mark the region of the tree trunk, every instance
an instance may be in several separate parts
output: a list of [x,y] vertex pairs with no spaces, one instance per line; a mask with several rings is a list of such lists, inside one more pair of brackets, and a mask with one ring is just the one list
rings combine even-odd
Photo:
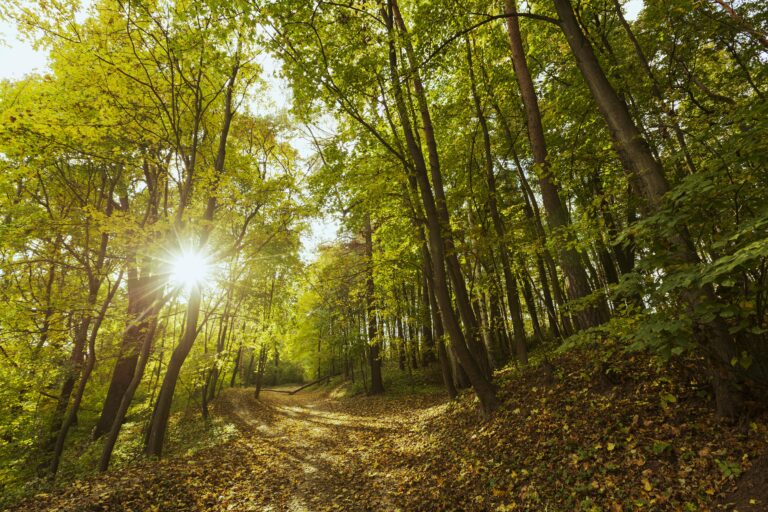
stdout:
[[[579,255],[576,250],[570,247],[573,235],[569,233],[569,225],[568,214],[560,199],[558,187],[554,182],[548,159],[545,139],[537,97],[524,52],[518,19],[513,15],[516,11],[515,0],[506,0],[507,26],[512,56],[513,65],[527,118],[528,137],[531,145],[534,163],[537,167],[540,189],[547,217],[547,223],[552,231],[565,238],[564,242],[559,244],[559,259],[568,284],[568,294],[570,299],[581,299],[590,295],[591,291],[586,273],[581,263]],[[607,308],[601,298],[596,304],[583,307],[575,315],[579,328],[584,329],[598,325],[608,320]]]
[[140,348],[143,344],[143,337],[147,331],[149,325],[153,320],[147,316],[147,309],[153,304],[156,291],[151,288],[158,285],[157,280],[139,276],[139,272],[135,265],[130,263],[127,282],[128,306],[128,324],[123,334],[118,360],[115,364],[107,394],[104,401],[99,419],[92,433],[92,439],[97,439],[109,431],[126,390],[130,384],[138,361]]
[[56,441],[53,455],[49,472],[53,477],[57,473],[61,457],[68,432],[70,428],[75,422],[84,394],[86,386],[96,362],[96,338],[107,312],[109,307],[122,279],[122,273],[121,271],[112,288],[108,293],[96,318],[92,327],[88,341],[88,353],[87,357],[73,402],[63,423],[59,431]]
[[111,456],[125,417],[138,387],[142,379],[150,353],[150,349],[156,332],[158,320],[159,304],[152,305],[149,317],[151,321],[143,340],[137,365],[130,383],[123,396],[110,429],[106,435],[99,464],[99,470],[103,472],[108,469]]
[[242,351],[242,341],[241,339],[238,345],[238,349],[234,359],[233,365],[233,369],[232,374],[230,380],[230,387],[234,387],[236,383],[236,379],[239,371],[241,355]]
[[373,271],[373,250],[372,229],[370,216],[366,215],[364,228],[365,250],[366,263],[367,267],[366,274],[367,329],[368,331],[368,360],[371,371],[371,383],[370,394],[374,395],[384,393],[383,381],[381,371],[381,357],[380,353],[381,343],[379,338],[376,318],[377,312],[375,293],[375,287]]
[[[579,27],[569,0],[553,0],[560,20],[560,25],[575,58],[578,67],[594,98],[603,117],[608,125],[616,152],[630,175],[641,187],[642,196],[654,212],[661,207],[664,195],[669,188],[661,165],[653,156],[646,141],[633,121],[627,107],[608,80],[598,61],[590,44]],[[695,319],[695,312],[703,304],[716,300],[711,285],[698,288],[687,288],[680,293],[694,321],[694,337],[711,361],[718,416],[734,417],[740,405],[740,397],[736,389],[736,379],[730,362],[737,352],[733,339],[721,318],[702,322]],[[668,266],[697,264],[699,259],[685,227],[678,229],[664,241],[669,248]]]
[[191,289],[187,305],[187,315],[185,327],[181,340],[171,355],[152,416],[146,442],[145,452],[149,455],[160,457],[162,453],[162,449],[173,397],[177,381],[183,364],[192,347],[197,336],[197,325],[202,301],[200,285],[194,285]]
[[523,288],[523,295],[529,315],[530,316],[535,338],[540,343],[544,341],[544,337],[539,319],[536,303],[530,278],[526,269],[524,267],[522,276]]
[[420,317],[423,343],[422,358],[422,365],[426,366],[432,363],[436,360],[436,349],[431,322],[431,314],[430,307],[428,278],[423,270],[421,274],[422,279],[420,284],[421,298],[418,310]]
[[[155,407],[146,440],[145,450],[148,455],[161,456],[174,391],[181,368],[197,336],[197,325],[202,299],[200,285],[196,284],[192,287],[187,307],[187,316],[185,329],[178,345],[171,356]],[[213,227],[212,223],[217,206],[215,191],[224,169],[228,136],[233,116],[233,97],[235,81],[239,70],[239,63],[234,64],[226,89],[224,105],[224,114],[218,148],[214,165],[214,180],[212,188],[213,192],[209,195],[205,210],[202,216],[203,225],[197,250],[201,250],[206,246]]]
[[528,364],[525,329],[522,314],[522,309],[519,297],[516,280],[512,272],[506,241],[505,228],[498,209],[497,199],[498,194],[494,169],[490,135],[485,115],[483,111],[477,91],[476,83],[472,60],[472,50],[470,45],[469,38],[467,38],[467,57],[471,89],[476,114],[483,134],[486,177],[488,192],[488,205],[498,242],[498,247],[504,279],[508,306],[511,315],[516,354],[519,362],[524,365]]
[[[429,178],[425,160],[413,134],[412,127],[402,92],[394,43],[390,40],[389,59],[392,85],[398,112],[409,152],[413,161],[413,168],[427,219],[430,254],[432,261],[435,294],[446,329],[452,341],[451,347],[459,359],[479,399],[483,413],[488,416],[498,405],[494,387],[490,381],[488,372],[483,370],[482,363],[470,350],[453,308],[447,280],[450,274],[462,318],[469,333],[470,343],[477,343],[477,326],[469,302],[464,281],[453,246],[450,224],[447,214],[438,161],[432,162],[437,156],[434,138],[429,120],[425,97],[416,70],[412,64],[411,73],[422,112],[425,136],[430,153],[432,184]],[[389,11],[384,13],[388,32],[393,35],[393,17],[396,5],[394,0],[389,1]],[[405,36],[406,44],[408,39],[402,20],[398,19]],[[450,270],[446,274],[446,264]],[[431,190],[434,183],[435,193]],[[442,204],[437,206],[436,200]]]
[[264,343],[260,348],[259,356],[257,366],[257,371],[255,381],[254,397],[257,399],[259,398],[262,387],[263,381],[263,377],[265,372],[267,360],[268,353],[266,343]]

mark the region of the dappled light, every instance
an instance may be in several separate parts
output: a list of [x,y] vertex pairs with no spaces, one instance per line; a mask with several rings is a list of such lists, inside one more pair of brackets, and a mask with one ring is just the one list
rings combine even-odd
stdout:
[[768,506],[768,3],[763,0],[577,0],[182,1],[6,1],[0,10],[0,77],[0,509],[22,512],[80,511],[361,511],[768,511]]

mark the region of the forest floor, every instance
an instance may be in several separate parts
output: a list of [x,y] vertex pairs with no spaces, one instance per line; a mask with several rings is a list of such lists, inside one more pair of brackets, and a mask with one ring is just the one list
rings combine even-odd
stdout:
[[227,389],[215,403],[213,414],[236,427],[238,436],[191,455],[127,466],[93,478],[78,481],[19,504],[14,510],[118,511],[215,510],[245,511],[468,510],[628,511],[633,510],[768,510],[768,430],[764,413],[734,426],[715,421],[706,392],[695,385],[695,364],[678,365],[674,379],[659,373],[655,363],[640,356],[590,366],[588,354],[573,353],[555,360],[554,374],[537,367],[522,374],[512,368],[498,376],[502,406],[490,421],[481,421],[471,394],[452,404],[439,394],[368,397],[344,397],[338,385],[292,395],[265,391],[257,401],[249,389]]

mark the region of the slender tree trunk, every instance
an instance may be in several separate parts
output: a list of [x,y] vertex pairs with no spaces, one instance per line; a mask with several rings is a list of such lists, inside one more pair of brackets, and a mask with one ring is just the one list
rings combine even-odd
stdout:
[[236,383],[236,379],[239,371],[241,355],[242,353],[242,340],[240,340],[233,364],[233,369],[230,381],[230,387],[234,387]]
[[50,456],[52,456],[65,419],[65,415],[78,377],[82,369],[83,361],[83,355],[89,326],[91,321],[90,314],[86,314],[86,317],[80,320],[76,329],[71,354],[68,362],[70,366],[66,369],[64,380],[53,415],[48,435],[43,445],[46,455],[44,466],[40,468],[43,473],[49,470],[51,466]]
[[[200,284],[192,286],[187,309],[187,319],[185,329],[178,345],[172,353],[155,407],[147,436],[145,452],[149,455],[161,456],[175,386],[182,366],[197,336],[197,324],[202,300]],[[233,116],[233,97],[235,81],[239,70],[238,62],[233,67],[226,89],[224,105],[224,115],[217,154],[214,164],[214,191],[224,171],[227,144],[228,136]],[[208,198],[205,210],[202,217],[203,225],[197,249],[202,250],[206,245],[211,232],[213,228],[212,224],[217,206],[217,199],[214,192]]]
[[548,317],[550,331],[552,336],[556,338],[561,338],[560,328],[558,324],[557,313],[550,289],[550,285],[544,265],[542,251],[549,257],[546,233],[543,228],[537,203],[521,165],[514,146],[514,140],[508,123],[497,102],[492,97],[492,105],[497,116],[509,148],[512,153],[520,184],[520,194],[523,200],[523,211],[528,223],[528,228],[531,235],[539,240],[540,246],[540,253],[536,255],[537,263],[537,270],[539,277],[543,301]]
[[492,335],[493,341],[494,360],[496,363],[509,361],[510,353],[516,348],[511,346],[506,334],[506,327],[504,319],[504,305],[499,294],[500,286],[494,283],[486,294],[481,298],[481,305],[486,312],[489,331]]
[[[653,212],[661,207],[664,195],[669,189],[662,167],[652,154],[646,141],[633,121],[627,107],[608,80],[594,53],[591,45],[579,27],[569,0],[553,0],[560,20],[560,25],[583,76],[609,128],[615,149],[626,169],[641,187],[642,195]],[[696,312],[702,305],[716,300],[712,287],[706,285],[700,288],[689,288],[682,290],[681,294],[694,321],[694,336],[711,361],[718,416],[734,417],[740,405],[740,397],[736,389],[736,378],[730,362],[737,353],[735,344],[725,324],[719,317],[706,321],[696,320]],[[699,259],[686,228],[678,228],[676,232],[667,237],[665,242],[669,248],[668,266],[697,264]]]
[[268,356],[267,358],[268,353],[266,343],[263,343],[260,349],[257,365],[257,371],[255,381],[254,397],[258,399],[262,388],[263,378],[265,372]]
[[201,389],[201,414],[204,420],[207,420],[209,417],[208,402],[208,391],[211,384],[211,378],[212,374],[209,372],[205,374],[205,380]]
[[107,394],[104,401],[99,419],[92,433],[93,439],[97,439],[110,429],[125,392],[130,384],[138,361],[140,349],[143,343],[143,336],[152,320],[146,316],[146,310],[153,302],[156,291],[150,288],[157,284],[156,280],[146,277],[140,277],[138,269],[134,264],[130,263],[127,282],[128,306],[128,325],[123,334],[119,356],[115,364]]
[[522,309],[519,297],[516,280],[512,272],[506,241],[505,228],[498,209],[497,201],[498,197],[489,130],[477,90],[472,60],[472,50],[470,45],[469,38],[467,38],[467,57],[471,89],[476,114],[483,134],[486,177],[488,192],[488,205],[498,242],[498,248],[504,279],[508,306],[511,314],[516,354],[519,362],[526,366],[528,362],[525,329],[522,314]]
[[473,307],[476,317],[480,322],[481,336],[484,346],[489,367],[493,370],[497,368],[497,352],[496,348],[499,337],[492,324],[485,308],[481,297],[476,296],[473,301]]
[[[540,189],[546,212],[547,222],[552,231],[565,238],[564,243],[559,244],[559,259],[568,284],[568,294],[570,299],[581,299],[590,295],[591,291],[586,273],[581,263],[579,255],[571,246],[573,235],[569,233],[569,225],[568,214],[560,199],[558,187],[553,181],[553,177],[547,157],[547,150],[537,97],[525,56],[518,20],[515,15],[516,11],[515,0],[506,0],[507,25],[514,69],[526,113],[529,140],[531,145],[534,163],[537,167]],[[604,300],[600,299],[593,305],[589,305],[577,312],[576,316],[580,329],[596,326],[606,321],[608,316]]]
[[[411,123],[402,93],[394,42],[390,41],[389,56],[391,79],[398,112],[409,152],[413,160],[413,168],[421,195],[428,226],[430,253],[432,260],[435,293],[443,320],[452,342],[451,347],[461,362],[474,389],[478,396],[484,414],[488,416],[499,404],[487,371],[482,368],[482,359],[478,360],[470,349],[454,311],[447,280],[450,275],[462,319],[465,323],[472,343],[476,343],[477,327],[475,322],[451,239],[451,232],[439,170],[439,166],[432,164],[432,178],[437,196],[437,200],[442,202],[442,207],[438,209],[424,158],[413,134]],[[394,1],[390,0],[389,12],[384,12],[389,35],[394,38],[393,15]],[[431,122],[429,127],[424,127],[425,136],[432,141],[428,143],[431,160],[436,157],[434,138],[427,135],[431,133]],[[413,68],[411,72],[415,83],[421,83],[416,78],[417,74]],[[417,93],[417,100],[425,102],[425,96]],[[446,263],[450,270],[447,276]],[[428,117],[422,112],[424,118]]]
[[539,319],[538,312],[531,282],[527,269],[523,268],[522,283],[523,281],[523,295],[529,315],[530,316],[535,338],[538,342],[544,342],[544,337]]
[[686,142],[684,133],[677,119],[676,113],[673,107],[667,103],[658,81],[655,76],[650,66],[650,64],[639,42],[635,36],[630,25],[624,17],[621,5],[618,0],[613,0],[614,7],[620,22],[632,44],[635,50],[636,55],[646,75],[649,79],[651,83],[651,89],[653,94],[659,102],[663,113],[667,117],[679,146],[684,156],[684,159],[690,173],[696,173],[696,168]]
[[422,351],[422,365],[426,366],[436,361],[436,349],[431,321],[428,278],[422,270],[421,275],[422,279],[420,284],[421,298],[418,310],[421,323],[422,336],[424,348]]
[[180,342],[171,355],[155,406],[147,438],[147,442],[145,450],[148,455],[161,456],[164,439],[171,408],[171,404],[177,381],[183,364],[192,347],[197,336],[197,325],[202,301],[200,285],[194,285],[191,289],[187,305],[187,315],[185,327]]
[[368,332],[368,359],[371,371],[371,383],[370,394],[374,395],[384,393],[383,381],[381,371],[381,343],[379,336],[376,319],[377,311],[373,270],[373,249],[372,228],[370,218],[367,214],[365,220],[364,231],[366,263],[367,267],[366,274],[366,292]]
[[[85,312],[76,329],[70,361],[70,366],[67,370],[58,403],[55,410],[51,427],[51,436],[48,440],[45,447],[47,454],[52,456],[49,468],[51,475],[55,475],[58,468],[59,460],[69,428],[76,421],[76,417],[82,396],[76,397],[71,413],[65,417],[76,381],[80,378],[83,392],[90,372],[82,379],[83,370],[85,345],[88,340],[89,330],[94,321],[93,312],[104,277],[101,274],[107,253],[109,238],[108,233],[102,233],[96,258],[95,264],[91,264],[89,243],[90,225],[86,221],[85,267],[88,293],[85,306]],[[112,207],[110,202],[106,209],[107,216],[111,215]],[[94,328],[97,332],[103,317],[99,317],[98,324]],[[112,295],[108,295],[110,301]],[[113,186],[110,191],[114,190]]]
[[723,0],[712,0],[722,7],[731,17],[736,23],[736,24],[741,26],[745,31],[749,33],[759,41],[762,46],[768,49],[768,38],[765,33],[757,29],[734,10],[732,6]]
[[72,404],[58,434],[49,471],[52,476],[55,476],[58,470],[67,435],[71,427],[75,422],[84,394],[86,386],[96,362],[96,338],[107,312],[109,307],[122,279],[122,273],[121,271],[112,288],[108,293],[96,318],[92,327],[88,341],[88,354]]

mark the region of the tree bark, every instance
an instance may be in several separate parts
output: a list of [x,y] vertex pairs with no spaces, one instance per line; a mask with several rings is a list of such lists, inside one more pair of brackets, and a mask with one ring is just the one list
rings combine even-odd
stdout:
[[[642,196],[652,211],[658,211],[669,188],[662,167],[653,156],[647,143],[634,123],[627,107],[608,80],[590,44],[579,27],[569,0],[553,0],[560,20],[560,25],[575,58],[578,67],[599,109],[609,128],[616,152],[633,179],[640,185]],[[735,342],[721,318],[708,321],[694,320],[694,337],[710,360],[717,405],[717,414],[722,417],[735,417],[741,402],[731,361],[737,353]],[[678,229],[663,241],[668,247],[668,267],[696,264],[700,261],[687,230],[683,227]],[[702,304],[715,301],[714,291],[710,285],[699,288],[688,288],[681,291],[681,295],[691,316],[695,319],[695,312]]]
[[373,271],[373,248],[372,229],[370,216],[366,214],[364,229],[366,268],[366,292],[367,314],[368,349],[368,360],[371,372],[371,387],[369,393],[373,395],[384,393],[384,388],[381,370],[382,365],[380,352],[381,344],[378,333],[377,320],[377,310],[375,294],[375,285]]
[[[568,294],[570,299],[581,299],[590,295],[592,291],[589,284],[586,272],[575,249],[569,247],[573,237],[569,232],[569,224],[568,214],[560,199],[558,187],[554,182],[547,156],[547,149],[537,97],[525,56],[519,24],[516,14],[515,0],[506,0],[507,26],[514,69],[526,114],[528,135],[539,180],[540,189],[546,212],[547,223],[552,231],[565,238],[564,243],[559,244],[558,256],[568,284]],[[579,328],[583,329],[599,325],[608,319],[607,308],[602,298],[595,303],[582,307],[575,315]]]

